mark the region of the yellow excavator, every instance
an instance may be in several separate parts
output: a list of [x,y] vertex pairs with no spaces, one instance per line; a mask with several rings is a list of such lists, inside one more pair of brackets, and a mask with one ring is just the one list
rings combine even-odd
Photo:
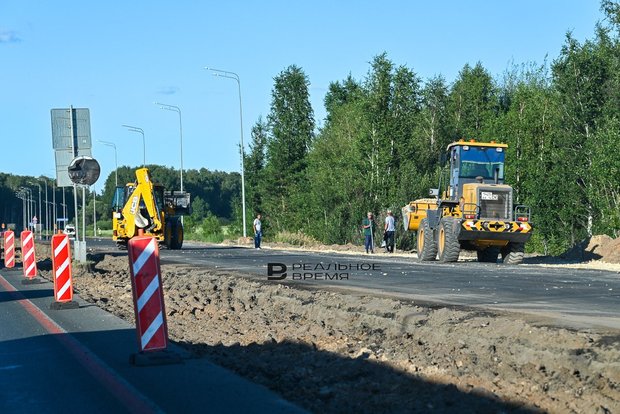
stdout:
[[190,194],[183,191],[166,191],[161,184],[153,183],[148,168],[140,168],[135,171],[136,181],[128,184],[124,187],[116,187],[112,203],[112,211],[113,239],[120,248],[126,248],[128,240],[138,235],[138,229],[144,229],[144,235],[152,236],[167,247],[171,249],[181,249],[184,241],[184,233],[182,216],[191,213]]
[[[504,264],[519,264],[523,261],[525,243],[530,239],[532,233],[531,214],[530,208],[524,205],[514,205],[513,187],[504,184],[504,164],[507,145],[492,141],[488,143],[461,140],[448,145],[446,154],[450,159],[443,159],[449,169],[449,174],[442,174],[439,188],[430,190],[430,196],[436,197],[419,199],[411,202],[402,208],[403,222],[406,230],[417,232],[418,261],[431,261],[437,259],[442,262],[457,262],[461,249],[476,250],[478,261],[497,263],[499,254]],[[444,188],[440,195],[442,184]]]

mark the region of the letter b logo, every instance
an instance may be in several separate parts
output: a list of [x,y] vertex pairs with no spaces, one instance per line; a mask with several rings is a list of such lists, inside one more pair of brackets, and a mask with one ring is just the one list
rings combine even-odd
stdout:
[[282,280],[286,278],[287,276],[287,267],[285,264],[279,263],[268,263],[268,280]]

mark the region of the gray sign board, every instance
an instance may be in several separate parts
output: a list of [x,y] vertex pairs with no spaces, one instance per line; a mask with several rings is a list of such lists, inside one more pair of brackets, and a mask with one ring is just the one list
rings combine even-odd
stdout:
[[72,186],[73,184],[69,177],[68,168],[72,160],[79,156],[92,156],[91,151],[92,145],[90,123],[90,114],[88,108],[64,108],[62,109],[51,109],[51,115],[52,137],[53,148],[55,152],[56,170],[57,186],[60,187]]

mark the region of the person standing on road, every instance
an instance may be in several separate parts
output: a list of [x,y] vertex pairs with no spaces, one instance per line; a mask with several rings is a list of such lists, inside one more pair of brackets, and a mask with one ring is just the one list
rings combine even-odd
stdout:
[[385,233],[386,249],[388,253],[394,253],[395,233],[395,220],[391,210],[387,210],[387,215],[385,219],[385,224],[384,229]]
[[367,218],[363,219],[362,227],[364,232],[365,240],[365,249],[366,253],[374,253],[373,240],[373,216],[372,212],[367,212]]
[[255,249],[261,249],[260,244],[261,244],[262,232],[261,214],[257,214],[256,218],[253,223],[254,235]]

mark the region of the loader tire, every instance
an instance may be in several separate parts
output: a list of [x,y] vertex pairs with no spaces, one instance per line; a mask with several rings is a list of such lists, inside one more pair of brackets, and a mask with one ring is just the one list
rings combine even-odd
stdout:
[[179,220],[173,221],[172,231],[172,235],[170,247],[171,249],[176,250],[181,249],[183,244],[184,238],[184,230],[182,222]]
[[510,265],[517,265],[522,263],[524,256],[524,243],[511,242],[505,247],[501,251],[502,255],[503,263]]
[[173,223],[168,220],[167,220],[165,225],[164,236],[164,244],[167,249],[171,249],[172,244],[173,232]]
[[498,256],[500,252],[498,248],[496,247],[489,247],[485,249],[480,251],[477,251],[477,254],[478,262],[487,263],[497,263]]
[[458,240],[456,231],[458,224],[457,220],[452,217],[442,217],[440,223],[437,238],[437,244],[438,258],[440,262],[454,262],[458,261],[460,250],[460,244]]
[[426,218],[421,221],[420,226],[417,232],[417,247],[418,261],[431,261],[436,259],[437,253],[437,246],[436,241],[434,235],[434,231],[430,227]]

